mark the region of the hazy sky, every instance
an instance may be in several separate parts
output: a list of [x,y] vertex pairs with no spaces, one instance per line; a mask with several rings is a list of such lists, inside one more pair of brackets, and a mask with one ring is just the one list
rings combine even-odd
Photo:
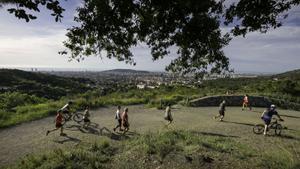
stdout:
[[[176,56],[169,56],[162,60],[153,62],[151,58],[150,51],[146,46],[140,45],[132,49],[137,65],[134,67],[118,61],[102,58],[90,57],[79,63],[75,61],[69,62],[67,56],[58,55],[58,51],[64,49],[62,43],[65,39],[66,29],[74,25],[73,18],[75,14],[75,8],[79,5],[78,0],[69,0],[66,2],[62,1],[65,8],[64,17],[61,23],[56,23],[49,13],[44,11],[38,15],[38,19],[27,23],[14,17],[7,12],[4,8],[0,9],[0,67],[36,67],[71,68],[77,69],[100,70],[120,68],[129,68],[143,70],[152,70],[161,71]],[[245,38],[241,37],[237,37],[232,40],[229,46],[224,49],[225,53],[230,59],[231,66],[237,72],[281,72],[300,68],[300,7],[292,9],[289,13],[289,18],[284,21],[284,26],[274,30],[270,30],[267,34],[253,33],[249,33]],[[228,29],[223,28],[224,32]]]

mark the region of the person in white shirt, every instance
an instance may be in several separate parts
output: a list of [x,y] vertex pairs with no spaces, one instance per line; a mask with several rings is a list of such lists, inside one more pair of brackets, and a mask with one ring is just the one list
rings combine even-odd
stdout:
[[122,131],[121,125],[122,127],[121,123],[122,125],[121,113],[120,115],[121,106],[119,106],[118,105],[117,110],[115,114],[115,119],[116,119],[118,123],[116,127],[112,129],[115,131],[116,131],[117,128],[119,128],[119,131]]

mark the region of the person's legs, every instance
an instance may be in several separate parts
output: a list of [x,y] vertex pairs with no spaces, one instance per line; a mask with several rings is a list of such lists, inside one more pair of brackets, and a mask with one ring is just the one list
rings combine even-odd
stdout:
[[269,125],[265,124],[264,133],[262,134],[266,135],[267,134],[268,126]]
[[121,125],[122,121],[120,120],[118,120],[118,124],[114,127],[116,128],[113,128],[114,132],[118,127],[120,132],[121,130]]
[[221,121],[223,121],[224,115],[225,117],[225,112],[224,111],[220,111],[220,116],[219,114],[220,120]]
[[245,103],[243,102],[242,106],[242,110],[244,110],[245,107]]
[[224,115],[222,115],[220,119],[220,121],[223,121]]
[[59,129],[60,128],[55,128],[51,130],[47,130],[46,135],[50,134],[49,133]]

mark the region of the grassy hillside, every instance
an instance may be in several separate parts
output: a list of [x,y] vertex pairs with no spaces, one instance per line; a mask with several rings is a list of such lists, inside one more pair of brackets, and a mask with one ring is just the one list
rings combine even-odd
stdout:
[[290,71],[283,73],[273,76],[273,77],[280,78],[284,78],[296,80],[300,80],[300,69],[295,70],[291,71]]
[[[163,108],[167,103],[175,104],[180,103],[188,106],[190,99],[211,95],[222,95],[228,93],[241,95],[245,94],[269,97],[278,107],[290,109],[300,110],[300,80],[292,80],[296,71],[291,72],[279,75],[277,77],[285,77],[275,79],[276,76],[270,76],[253,78],[221,79],[205,81],[197,87],[191,87],[176,85],[163,85],[156,89],[147,89],[141,90],[137,89],[133,86],[126,84],[121,88],[117,86],[104,94],[99,90],[94,89],[90,90],[86,85],[89,80],[79,79],[65,78],[37,73],[26,72],[18,70],[10,70],[2,69],[0,75],[4,79],[0,81],[0,86],[8,86],[13,92],[2,92],[0,99],[0,127],[4,127],[39,118],[45,117],[51,114],[55,114],[56,110],[61,107],[69,100],[74,100],[75,104],[74,109],[83,109],[84,106],[89,105],[93,108],[110,105],[146,104],[151,107]],[[49,98],[56,98],[53,100]]]

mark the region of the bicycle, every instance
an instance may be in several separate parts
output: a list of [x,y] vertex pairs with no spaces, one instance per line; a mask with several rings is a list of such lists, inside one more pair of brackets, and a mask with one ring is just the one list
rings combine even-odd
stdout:
[[83,114],[78,112],[74,112],[72,113],[63,113],[63,120],[62,124],[64,125],[67,121],[71,120],[71,119],[76,122],[79,123],[83,120]]
[[[277,135],[281,135],[281,132],[283,128],[281,124],[280,124],[276,118],[272,118],[273,120],[269,125],[267,130],[271,129],[274,130],[276,136]],[[265,131],[264,130],[265,125],[263,124],[256,124],[253,128],[253,132],[256,134],[261,134]],[[279,119],[279,121],[284,121],[280,119]]]

